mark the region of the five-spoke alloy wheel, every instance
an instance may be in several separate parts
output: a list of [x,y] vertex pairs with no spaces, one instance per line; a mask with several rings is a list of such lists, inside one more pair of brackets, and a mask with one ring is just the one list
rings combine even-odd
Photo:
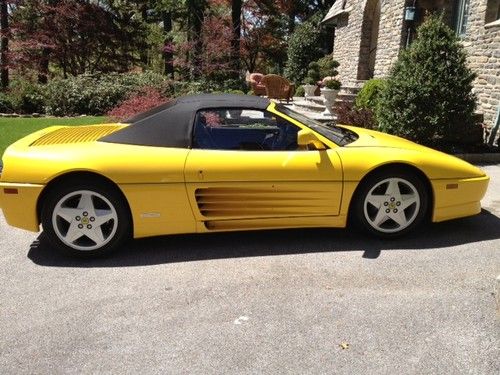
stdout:
[[126,238],[129,228],[128,212],[119,194],[113,189],[105,184],[97,183],[93,184],[71,184],[51,192],[42,209],[42,224],[50,242],[57,248],[72,255],[87,256],[94,256],[109,252],[115,248]]
[[395,237],[412,230],[420,224],[424,218],[428,208],[428,195],[426,187],[420,178],[405,171],[386,171],[370,176],[362,185],[356,197],[355,208],[355,219],[367,230],[382,237]]

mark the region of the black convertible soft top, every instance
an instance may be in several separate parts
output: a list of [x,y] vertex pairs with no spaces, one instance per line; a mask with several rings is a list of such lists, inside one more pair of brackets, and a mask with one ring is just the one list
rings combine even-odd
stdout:
[[181,97],[130,118],[123,122],[131,125],[98,140],[103,142],[151,146],[187,148],[191,147],[193,123],[198,110],[216,108],[266,109],[270,103],[269,99],[248,95],[222,94],[218,95],[212,94],[205,94]]

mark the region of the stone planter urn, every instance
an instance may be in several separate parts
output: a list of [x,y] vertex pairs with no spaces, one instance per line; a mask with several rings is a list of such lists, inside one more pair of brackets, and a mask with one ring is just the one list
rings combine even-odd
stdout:
[[304,88],[305,96],[305,100],[309,99],[307,98],[310,97],[315,96],[315,94],[314,94],[317,87],[316,85],[306,84],[302,86]]
[[330,89],[326,88],[322,88],[321,93],[324,98],[325,111],[322,112],[322,115],[327,116],[333,116],[333,105],[335,104],[335,100],[340,90]]

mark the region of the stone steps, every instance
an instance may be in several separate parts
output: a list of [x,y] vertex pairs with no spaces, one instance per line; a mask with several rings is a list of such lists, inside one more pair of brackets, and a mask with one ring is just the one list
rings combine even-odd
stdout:
[[[323,114],[326,108],[324,102],[324,98],[321,94],[320,96],[313,96],[306,99],[302,97],[295,97],[293,101],[289,106],[292,109],[314,119],[325,122],[337,119],[335,115],[325,115]],[[361,88],[363,82],[355,82],[357,83],[342,86],[333,106],[333,110],[335,113],[335,107],[342,103],[354,103],[355,99]]]

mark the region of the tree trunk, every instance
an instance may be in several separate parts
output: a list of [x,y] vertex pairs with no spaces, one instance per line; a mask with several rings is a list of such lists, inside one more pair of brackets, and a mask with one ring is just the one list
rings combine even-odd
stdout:
[[38,74],[38,82],[42,84],[46,84],[48,82],[49,64],[49,56],[50,52],[48,48],[43,48],[41,58],[39,65]]
[[173,52],[171,48],[172,39],[170,34],[172,30],[172,17],[171,12],[162,11],[162,15],[163,25],[163,30],[165,35],[163,55],[164,61],[164,74],[174,80]]
[[294,31],[295,29],[296,7],[295,9],[295,6],[292,11],[291,10],[288,16],[288,32],[290,36]]
[[[140,58],[140,60],[144,67],[146,67],[148,63],[148,54],[149,48],[141,48],[139,52]],[[144,23],[148,23],[148,9],[147,4],[143,4],[141,8],[141,13],[142,19]]]
[[242,4],[242,0],[232,0],[232,13],[231,11],[232,19],[232,27],[233,33],[231,41],[231,63],[233,71],[235,78],[239,78],[241,66],[240,59],[240,49],[241,27]]
[[8,66],[9,38],[9,34],[8,9],[7,0],[0,0],[0,31],[1,35],[0,42],[0,85],[2,90],[8,89],[9,85],[9,70]]
[[188,0],[188,11],[190,16],[189,35],[188,39],[193,45],[192,53],[190,54],[190,58],[192,67],[191,74],[191,79],[197,79],[201,76],[203,59],[203,45],[202,30],[204,19],[205,5],[205,0]]

